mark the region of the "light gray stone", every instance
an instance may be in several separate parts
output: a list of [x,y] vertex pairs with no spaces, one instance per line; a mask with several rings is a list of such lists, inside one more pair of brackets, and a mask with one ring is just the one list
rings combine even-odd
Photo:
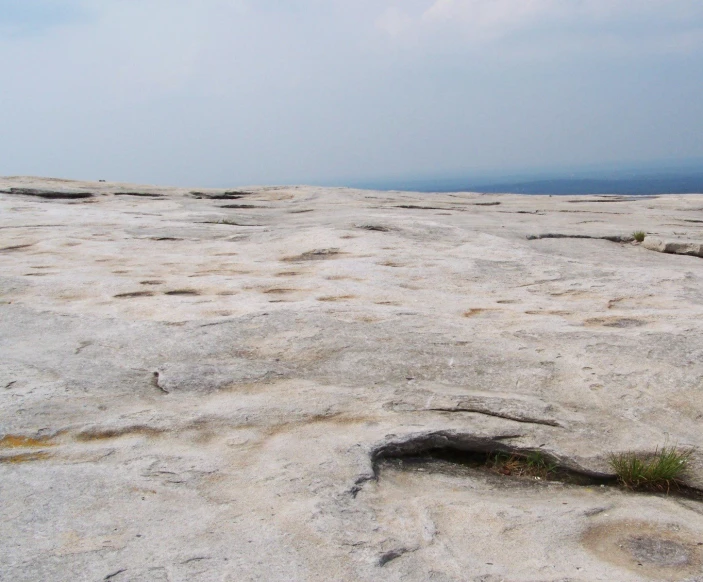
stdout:
[[[703,261],[648,250],[649,241],[703,241],[702,195],[609,198],[386,192],[308,187],[242,187],[227,191],[14,178],[0,180],[0,188],[93,193],[92,198],[48,198],[0,193],[0,580],[13,582],[114,581],[489,581],[696,580],[702,570],[703,510],[700,501],[673,496],[633,494],[610,485],[609,453],[629,450],[648,451],[665,444],[696,448],[687,482],[702,488],[703,354]],[[418,464],[397,457],[443,447],[462,452],[537,450],[586,481],[579,485],[500,475],[440,458]],[[641,245],[628,242],[638,228],[657,234]]]
[[703,258],[703,243],[683,240],[665,240],[660,238],[647,236],[643,242],[643,246],[647,249],[663,253],[685,255],[689,255]]

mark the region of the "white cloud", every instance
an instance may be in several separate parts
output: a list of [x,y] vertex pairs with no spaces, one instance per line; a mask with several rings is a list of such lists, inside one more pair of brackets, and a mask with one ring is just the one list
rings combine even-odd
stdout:
[[701,47],[700,38],[703,31],[703,3],[698,0],[433,0],[424,11],[413,17],[394,8],[385,12],[377,22],[377,27],[396,38],[408,35],[425,38],[426,46],[440,46],[459,41],[466,47],[501,41],[506,41],[538,32],[539,36],[532,39],[530,50],[538,50],[554,41],[567,48],[583,50],[605,42],[612,51],[617,45],[621,48],[636,42],[641,50],[691,50]]
[[459,24],[476,37],[482,39],[493,38],[550,17],[559,7],[559,0],[436,0],[432,6],[424,13],[421,20],[426,24],[448,23]]
[[413,19],[406,13],[395,6],[391,6],[384,11],[376,20],[376,27],[393,37],[397,36],[413,25]]

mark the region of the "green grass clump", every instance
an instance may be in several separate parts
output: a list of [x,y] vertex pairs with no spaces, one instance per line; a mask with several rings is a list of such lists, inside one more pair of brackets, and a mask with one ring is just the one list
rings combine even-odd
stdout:
[[692,451],[680,451],[675,448],[662,447],[661,449],[657,448],[653,454],[644,455],[632,452],[613,454],[610,458],[610,464],[617,476],[620,483],[627,488],[635,490],[646,490],[669,491],[672,486],[677,487],[682,483],[681,479],[688,466]]
[[633,232],[632,237],[638,242],[643,242],[645,238],[647,232],[640,230],[637,231]]

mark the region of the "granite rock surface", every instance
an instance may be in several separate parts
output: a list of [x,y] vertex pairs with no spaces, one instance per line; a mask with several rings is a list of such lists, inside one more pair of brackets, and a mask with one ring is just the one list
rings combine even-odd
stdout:
[[[249,187],[232,190],[201,190],[28,178],[3,178],[0,189],[0,581],[395,581],[568,582],[661,580],[703,581],[703,504],[693,496],[632,493],[613,485],[607,456],[624,451],[647,452],[666,444],[695,449],[686,482],[703,489],[703,261],[646,241],[675,241],[692,249],[703,240],[703,195],[634,197],[423,194],[309,187]],[[587,481],[561,482],[492,473],[444,458],[410,463],[406,456],[448,448],[458,452],[538,451]],[[647,231],[644,245],[631,240],[636,230]]]

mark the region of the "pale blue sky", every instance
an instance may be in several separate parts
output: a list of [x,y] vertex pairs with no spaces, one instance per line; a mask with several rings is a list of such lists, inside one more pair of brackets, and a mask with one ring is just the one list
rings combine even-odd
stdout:
[[0,0],[0,175],[26,174],[194,185],[324,182],[485,170],[703,157],[703,2],[695,0],[209,0]]

